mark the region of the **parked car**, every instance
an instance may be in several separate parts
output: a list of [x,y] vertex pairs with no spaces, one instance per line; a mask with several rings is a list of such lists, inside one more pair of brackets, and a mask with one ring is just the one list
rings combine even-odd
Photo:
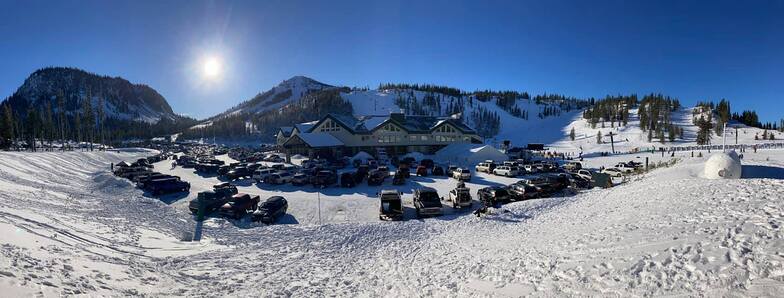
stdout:
[[372,170],[368,175],[368,182],[367,182],[369,186],[373,186],[382,185],[385,179],[388,174],[385,174],[384,172],[377,170]]
[[189,202],[189,208],[191,212],[195,215],[197,215],[201,206],[203,209],[203,214],[208,214],[214,211],[219,208],[228,201],[231,196],[224,193],[219,193],[215,191],[204,191],[198,193],[197,197]]
[[400,192],[396,190],[382,190],[379,194],[380,203],[379,216],[379,220],[403,220],[403,211],[402,196]]
[[432,188],[427,187],[414,190],[413,204],[416,210],[417,217],[420,218],[424,216],[439,216],[443,214],[442,205],[441,200],[436,190]]
[[275,173],[271,174],[268,178],[268,182],[271,184],[275,184],[280,185],[289,183],[292,179],[293,177],[290,173],[283,171],[282,171]]
[[287,212],[288,204],[285,198],[281,196],[272,196],[262,203],[258,207],[252,214],[252,221],[260,221],[266,224],[271,224],[275,222]]
[[517,201],[530,199],[537,198],[541,191],[541,189],[533,185],[526,183],[522,181],[518,181],[507,188],[507,189],[513,200]]
[[204,173],[208,174],[213,173],[217,173],[217,172],[220,167],[220,165],[213,164],[209,164],[203,163],[205,164],[200,163],[195,166],[195,170],[200,173]]
[[584,179],[589,180],[589,181],[593,179],[593,175],[591,171],[584,169],[580,169],[582,170],[578,170],[576,174]]
[[145,189],[154,195],[158,195],[170,193],[183,192],[187,192],[190,188],[190,183],[183,181],[176,177],[170,177],[168,178],[159,179],[148,181],[150,182],[145,183]]
[[570,175],[571,185],[574,187],[584,189],[593,187],[593,183],[591,179],[587,179],[581,175],[580,175],[576,173],[571,173]]
[[161,179],[174,177],[178,178],[180,177],[170,175],[153,172],[150,172],[150,173],[133,177],[132,181],[136,182],[136,186],[139,188],[144,189],[147,182],[158,179]]
[[432,174],[435,176],[444,176],[444,171],[443,167],[439,166],[433,166],[432,170]]
[[416,175],[419,176],[427,176],[428,174],[427,168],[425,166],[419,165],[416,169]]
[[486,187],[479,190],[478,193],[479,200],[483,202],[488,206],[494,205],[500,202],[507,202],[511,200],[509,193],[506,188],[502,187],[492,186],[494,187]]
[[568,171],[572,172],[577,171],[582,169],[582,165],[581,162],[575,161],[570,161],[563,165],[563,168]]
[[227,165],[222,165],[224,166],[219,166],[218,170],[216,171],[218,175],[223,176],[224,176],[234,167]]
[[310,176],[304,173],[297,173],[295,174],[294,174],[291,180],[292,185],[299,186],[305,185],[310,183]]
[[247,177],[250,178],[253,174],[252,170],[251,172],[247,167],[237,167],[230,171],[225,175],[227,179],[232,180],[234,180]]
[[234,195],[225,203],[220,207],[219,211],[222,216],[229,217],[236,219],[240,219],[249,212],[252,212],[256,210],[260,200],[260,196],[251,196],[248,194],[243,193],[239,193]]
[[449,165],[446,170],[446,175],[454,178],[454,172],[460,168],[454,165]]
[[341,187],[348,188],[352,188],[356,186],[357,185],[356,180],[355,173],[350,172],[346,172],[341,174],[340,179],[340,183]]
[[481,172],[492,173],[496,166],[495,163],[485,161],[487,162],[482,162],[476,165],[475,169],[477,172]]
[[454,171],[453,172],[452,177],[460,181],[470,181],[471,177],[471,173],[469,169],[463,168],[459,168]]
[[397,171],[396,171],[392,181],[393,186],[394,185],[401,185],[405,184],[405,180],[407,175],[408,174],[399,170]]
[[230,196],[238,193],[238,190],[236,186],[228,182],[223,182],[225,183],[221,183],[214,185],[213,184],[213,189],[216,193],[223,194],[227,196]]
[[540,171],[538,167],[536,165],[532,164],[527,164],[523,167],[527,174],[528,173],[536,173]]
[[337,176],[335,172],[328,170],[322,170],[317,173],[314,178],[313,184],[314,186],[327,187],[333,185],[337,183]]
[[631,166],[625,163],[618,163],[614,168],[621,171],[622,173],[627,174],[632,173],[637,170],[634,166]]
[[385,178],[390,176],[389,173],[390,173],[390,169],[386,166],[379,166],[376,170],[385,176]]
[[451,190],[448,194],[447,198],[452,204],[453,208],[470,208],[472,205],[472,198],[470,194],[470,189],[466,187],[459,187]]
[[397,173],[398,172],[400,172],[403,176],[403,178],[410,178],[410,168],[409,164],[403,163],[401,163],[398,167]]
[[625,173],[625,172],[619,169],[615,168],[607,168],[603,170],[600,172],[608,175],[611,177],[622,177]]
[[258,183],[267,183],[268,181],[269,176],[275,173],[275,170],[274,170],[270,168],[267,168],[263,169],[259,169],[254,172],[252,176],[252,180],[253,179]]
[[492,170],[492,173],[495,175],[510,177],[514,177],[518,175],[519,174],[516,168],[510,166],[502,165]]

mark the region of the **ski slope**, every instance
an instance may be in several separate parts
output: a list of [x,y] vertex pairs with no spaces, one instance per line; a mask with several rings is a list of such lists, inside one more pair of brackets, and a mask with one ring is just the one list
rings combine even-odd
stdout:
[[[478,218],[468,213],[399,222],[381,222],[370,220],[264,226],[213,219],[204,222],[201,242],[185,242],[196,223],[180,204],[184,198],[170,197],[171,203],[143,196],[140,190],[108,173],[108,163],[133,159],[150,153],[139,152],[0,153],[0,291],[9,297],[74,295],[153,296],[517,296],[764,296],[784,296],[784,236],[781,231],[784,212],[780,189],[784,189],[784,151],[761,150],[744,154],[744,180],[710,180],[700,177],[705,158],[682,157],[674,167],[660,169],[612,189],[594,189],[570,196],[513,203],[492,210],[492,215]],[[627,155],[585,159],[591,167],[635,157]],[[417,182],[448,189],[455,182],[444,178],[423,178]],[[288,197],[316,210],[315,197],[287,192]],[[508,182],[481,174],[472,180],[473,187]]]

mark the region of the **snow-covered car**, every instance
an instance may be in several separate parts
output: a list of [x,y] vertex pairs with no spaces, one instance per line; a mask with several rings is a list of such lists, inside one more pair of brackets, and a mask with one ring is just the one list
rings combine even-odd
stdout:
[[290,183],[293,177],[289,172],[281,171],[276,173],[275,173],[268,176],[268,180],[270,184],[276,184],[280,185]]
[[454,170],[452,174],[452,177],[460,181],[470,181],[471,177],[471,173],[469,169],[465,168],[459,168],[455,170]]
[[288,204],[285,198],[281,196],[272,196],[258,206],[258,207],[252,214],[252,221],[260,221],[266,224],[271,224],[275,222],[287,212]]
[[400,192],[396,190],[382,190],[379,194],[380,203],[379,216],[379,220],[401,220],[403,217],[403,211],[402,196]]
[[432,188],[427,187],[414,190],[413,204],[416,210],[417,217],[420,218],[426,216],[439,216],[443,214],[442,205],[441,200],[436,190]]
[[453,208],[470,208],[472,205],[472,198],[470,194],[470,189],[466,187],[460,187],[451,190],[448,194],[447,200],[452,203]]
[[261,183],[267,182],[268,177],[276,172],[274,169],[268,168],[264,168],[266,169],[259,169],[254,172],[252,177],[256,182]]
[[518,175],[519,174],[516,168],[511,166],[502,165],[502,166],[497,167],[492,171],[494,175],[504,176],[509,177],[513,177]]
[[625,172],[619,169],[615,168],[607,168],[603,170],[600,172],[608,175],[612,177],[620,177],[624,175],[625,173]]

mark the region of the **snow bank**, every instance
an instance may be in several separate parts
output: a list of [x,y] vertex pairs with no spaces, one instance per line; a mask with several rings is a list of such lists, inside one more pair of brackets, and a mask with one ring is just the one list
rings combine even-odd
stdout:
[[737,179],[741,177],[742,171],[742,166],[739,158],[735,151],[731,151],[728,153],[717,153],[713,155],[705,162],[704,171],[704,177],[710,179]]

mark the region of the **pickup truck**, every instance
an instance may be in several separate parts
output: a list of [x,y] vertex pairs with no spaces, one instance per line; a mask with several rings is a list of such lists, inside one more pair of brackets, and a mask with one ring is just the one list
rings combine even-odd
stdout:
[[380,220],[399,220],[403,219],[403,213],[402,196],[399,191],[395,190],[382,190],[379,195],[380,202],[379,217]]
[[248,212],[252,212],[257,209],[260,198],[259,196],[254,196],[252,197],[248,194],[243,193],[239,193],[234,195],[225,203],[219,208],[219,211],[222,216],[229,217],[236,219],[239,219],[246,215]]
[[204,191],[199,193],[198,193],[197,197],[189,202],[189,210],[196,216],[199,212],[200,206],[202,209],[204,214],[208,214],[214,211],[219,208],[227,202],[232,195],[226,195],[226,193],[220,193],[213,191]]

